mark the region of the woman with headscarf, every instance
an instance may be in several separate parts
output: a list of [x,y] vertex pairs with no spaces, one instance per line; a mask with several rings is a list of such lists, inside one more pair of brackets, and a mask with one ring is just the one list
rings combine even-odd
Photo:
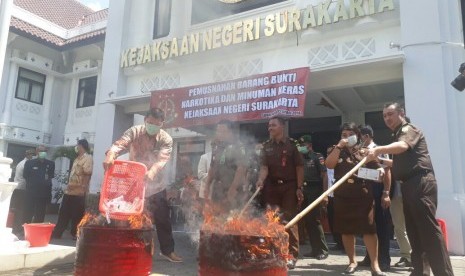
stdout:
[[[344,274],[353,274],[356,270],[358,265],[355,259],[355,235],[363,235],[364,242],[371,260],[371,265],[372,275],[381,276],[386,275],[380,269],[378,262],[378,242],[376,232],[376,226],[374,220],[374,199],[372,193],[371,181],[357,177],[353,175],[346,180],[334,193],[334,205],[335,213],[334,224],[335,232],[341,233],[344,247],[349,259],[349,266],[345,269]],[[356,165],[364,156],[365,150],[361,149],[358,142],[360,139],[360,132],[355,123],[344,123],[341,128],[341,139],[335,146],[329,149],[327,158],[325,163],[328,169],[334,169],[334,176],[336,181],[340,179]],[[366,164],[367,168],[383,170],[376,161]]]

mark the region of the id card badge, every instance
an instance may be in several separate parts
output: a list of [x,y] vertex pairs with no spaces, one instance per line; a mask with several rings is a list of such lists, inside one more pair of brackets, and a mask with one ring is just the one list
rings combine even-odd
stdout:
[[360,168],[358,171],[357,175],[360,179],[361,178],[378,182],[381,182],[381,175],[379,170],[366,168]]

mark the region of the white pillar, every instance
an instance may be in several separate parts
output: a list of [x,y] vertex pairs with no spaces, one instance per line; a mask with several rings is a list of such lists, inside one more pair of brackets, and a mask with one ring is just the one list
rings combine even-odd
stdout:
[[110,1],[108,22],[106,30],[104,57],[102,67],[102,77],[100,85],[100,90],[98,94],[97,119],[95,140],[94,147],[94,164],[90,187],[90,192],[93,193],[100,191],[100,186],[103,180],[104,174],[102,164],[104,160],[106,151],[111,145],[114,140],[113,134],[115,126],[118,122],[115,121],[115,105],[110,103],[106,103],[107,100],[118,95],[124,95],[126,88],[126,78],[119,66],[121,52],[127,47],[126,42],[126,37],[128,30],[131,1],[121,0],[119,1]]
[[413,123],[422,129],[426,137],[435,172],[438,182],[438,195],[439,200],[437,217],[445,219],[448,227],[449,243],[449,250],[456,254],[465,254],[465,197],[464,193],[465,185],[465,135],[463,127],[465,123],[465,94],[456,91],[449,83],[458,75],[457,68],[461,62],[465,62],[463,46],[459,46],[454,43],[462,43],[462,23],[458,1],[411,0],[400,1],[401,29],[401,48],[404,52],[406,57],[403,67],[406,111]]
[[13,0],[0,0],[0,81],[2,78],[4,64],[5,54],[8,39],[9,30],[11,14],[11,9],[13,2]]
[[[50,75],[48,75],[46,80],[46,84],[44,88],[44,92],[43,106],[42,104],[43,109],[43,113],[42,130],[44,134],[51,134],[51,127],[50,116],[52,104],[51,103],[53,95],[53,90],[55,77]],[[61,93],[61,90],[60,92],[57,93]]]
[[18,66],[16,62],[11,62],[8,72],[9,74],[7,86],[6,96],[6,100],[4,104],[3,121],[6,125],[11,125],[11,119],[13,100],[15,96],[16,80],[17,80],[18,70]]

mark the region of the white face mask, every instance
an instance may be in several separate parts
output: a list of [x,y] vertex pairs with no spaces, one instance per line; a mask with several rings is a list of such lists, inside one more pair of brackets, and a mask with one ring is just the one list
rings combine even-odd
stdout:
[[351,135],[353,136],[349,136],[347,139],[348,141],[347,145],[348,147],[352,147],[357,144],[358,140],[356,135]]

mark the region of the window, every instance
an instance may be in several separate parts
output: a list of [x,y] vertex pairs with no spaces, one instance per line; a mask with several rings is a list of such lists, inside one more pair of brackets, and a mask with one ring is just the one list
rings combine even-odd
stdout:
[[196,0],[192,2],[192,15],[191,24],[197,24],[217,19],[231,15],[240,13],[260,8],[277,3],[287,1],[285,0],[254,0],[240,1],[236,3],[225,3],[219,0]]
[[171,0],[156,0],[155,5],[154,22],[153,35],[153,39],[164,37],[168,35],[170,31],[171,8]]
[[97,76],[93,76],[95,77],[90,77],[82,79],[79,80],[78,93],[76,108],[79,108],[93,106],[95,103],[96,92],[97,82]]
[[23,100],[35,103],[42,105],[43,101],[44,90],[46,77],[45,75],[23,68],[19,68],[17,84],[15,97]]

